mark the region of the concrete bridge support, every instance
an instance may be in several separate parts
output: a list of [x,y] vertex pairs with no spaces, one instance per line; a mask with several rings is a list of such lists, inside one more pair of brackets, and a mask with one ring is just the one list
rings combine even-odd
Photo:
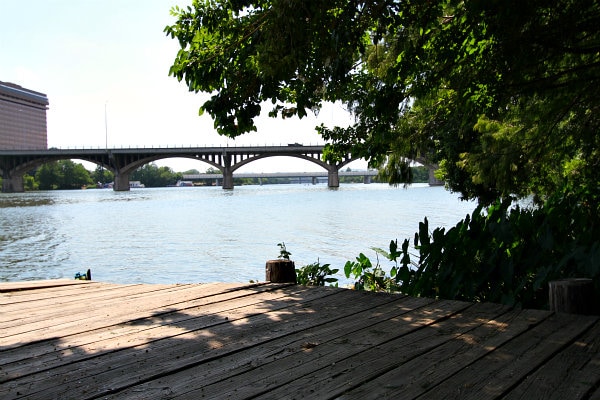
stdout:
[[222,169],[223,175],[223,189],[234,189],[233,175],[233,171],[231,167],[232,159],[231,155],[227,154],[223,154],[223,160],[224,168]]
[[2,184],[2,192],[7,193],[19,193],[25,191],[24,186],[24,180],[22,175],[12,176],[8,174],[4,174]]
[[336,166],[333,166],[328,169],[328,187],[333,188],[338,188],[339,186],[339,177],[338,170]]
[[114,177],[113,190],[116,191],[129,191],[130,189],[129,178],[129,174],[126,174],[117,172]]
[[231,171],[231,167],[226,167],[223,171],[223,183],[222,188],[225,189],[233,189],[234,187],[233,176],[233,172]]

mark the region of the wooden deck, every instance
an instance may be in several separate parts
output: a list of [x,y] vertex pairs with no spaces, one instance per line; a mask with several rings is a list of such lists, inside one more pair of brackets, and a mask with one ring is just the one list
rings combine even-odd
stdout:
[[412,398],[461,399],[600,399],[600,323],[598,317],[556,314],[538,310],[512,310],[496,304],[475,304],[360,292],[343,289],[316,288],[279,284],[113,285],[99,282],[65,281],[0,283],[0,398],[78,399],[245,398],[281,399],[285,398],[408,399]]

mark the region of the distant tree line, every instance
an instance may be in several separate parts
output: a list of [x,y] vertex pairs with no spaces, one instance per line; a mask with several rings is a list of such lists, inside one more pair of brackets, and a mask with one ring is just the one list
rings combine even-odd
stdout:
[[[47,163],[32,171],[24,176],[24,185],[26,190],[65,190],[98,187],[101,187],[114,181],[114,174],[110,171],[98,165],[94,171],[89,171],[80,163],[76,163],[71,160],[61,160]],[[159,167],[152,163],[147,164],[135,171],[130,176],[130,180],[139,181],[147,187],[162,187],[170,185],[174,185],[177,181],[182,179],[183,173],[179,172],[177,173],[168,167]]]
[[175,185],[177,181],[182,180],[184,174],[180,172],[175,172],[170,168],[166,166],[160,167],[156,166],[153,162],[145,165],[133,172],[130,176],[130,181],[139,181],[147,187],[165,187],[171,185]]
[[[98,165],[94,171],[89,171],[80,163],[76,163],[71,160],[62,160],[45,164],[25,175],[24,180],[25,189],[29,191],[36,190],[66,190],[97,187],[101,187],[114,181],[114,174],[110,171]],[[155,163],[150,163],[139,168],[130,175],[130,181],[139,181],[146,187],[163,187],[175,185],[179,180],[183,180],[183,175],[194,174],[199,174],[199,171],[194,169],[182,172],[175,172],[168,166],[158,167]],[[234,178],[234,185],[284,184],[297,183],[297,179],[289,178]],[[415,182],[428,182],[428,170],[425,166],[412,167]],[[340,176],[340,183],[363,183],[363,176]],[[211,167],[206,170],[206,173],[220,173],[220,171]],[[372,177],[372,182],[378,182],[377,177]]]
[[82,164],[73,162],[72,160],[60,160],[62,161],[51,162],[41,166],[26,178],[26,190],[54,190],[58,189],[62,190],[77,189],[94,185],[96,182],[101,183],[111,182],[113,179],[113,174],[109,171],[98,166],[95,171],[91,172],[85,169]]

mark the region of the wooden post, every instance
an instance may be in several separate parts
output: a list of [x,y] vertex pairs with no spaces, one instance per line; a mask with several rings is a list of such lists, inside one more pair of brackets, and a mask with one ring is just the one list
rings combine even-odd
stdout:
[[293,261],[285,259],[278,259],[276,260],[270,260],[266,262],[266,280],[275,283],[288,283],[286,282],[296,283],[297,275],[296,277],[295,265]]
[[567,279],[549,282],[549,302],[550,310],[556,312],[590,315],[598,314],[598,307],[595,301],[594,284],[592,279],[579,278],[581,279]]

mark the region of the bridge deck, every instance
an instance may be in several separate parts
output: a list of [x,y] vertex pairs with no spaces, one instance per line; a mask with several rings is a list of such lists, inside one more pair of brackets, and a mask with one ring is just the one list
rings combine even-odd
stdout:
[[442,301],[328,288],[311,288],[281,284],[120,285],[79,281],[43,281],[0,284],[0,398],[116,398],[253,398],[419,398],[555,398],[559,399],[600,398],[600,323],[598,317],[559,315],[537,310],[512,310],[500,305]]

